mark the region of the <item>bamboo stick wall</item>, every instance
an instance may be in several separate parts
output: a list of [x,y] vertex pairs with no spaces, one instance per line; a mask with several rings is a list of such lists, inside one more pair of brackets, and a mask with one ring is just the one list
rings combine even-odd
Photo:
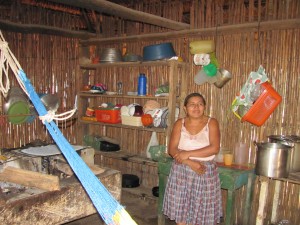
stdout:
[[[37,93],[42,93],[57,94],[60,99],[60,105],[57,113],[65,112],[74,108],[75,96],[77,89],[76,79],[78,63],[77,56],[78,58],[78,40],[51,36],[53,37],[38,35],[23,35],[15,33],[5,33],[4,36],[11,50],[16,57],[27,76],[31,81]],[[2,122],[0,132],[0,148],[16,148],[25,145],[38,139],[47,143],[53,142],[46,130],[41,121],[37,118],[31,123],[15,124],[8,123],[7,118],[1,108],[1,116]],[[71,143],[76,143],[75,128],[72,124],[72,119],[58,124],[65,136],[69,139]],[[11,86],[19,86],[12,72],[9,77]],[[6,100],[1,96],[3,106]]]
[[[190,64],[191,78],[195,75],[200,68],[192,63],[193,56],[189,52],[188,45],[190,41],[197,40],[213,39],[216,44],[216,55],[221,67],[231,72],[233,76],[232,80],[221,89],[209,84],[201,85],[196,85],[192,79],[189,80],[189,90],[203,93],[208,103],[207,114],[217,118],[220,124],[222,138],[221,143],[222,147],[233,149],[235,143],[244,142],[249,144],[250,154],[250,163],[254,163],[256,155],[253,141],[265,141],[268,135],[275,134],[291,134],[300,135],[299,95],[300,81],[299,75],[300,29],[260,30],[258,26],[256,31],[223,33],[218,33],[218,27],[226,25],[260,21],[282,20],[299,18],[300,8],[300,2],[296,0],[287,1],[273,0],[228,1],[224,0],[205,1],[191,0],[190,21],[192,28],[202,28],[217,27],[215,34],[188,35],[177,38],[164,39],[163,42],[171,41],[178,55]],[[73,108],[76,93],[81,87],[81,72],[78,67],[79,49],[78,40],[45,35],[25,35],[14,33],[4,32],[5,37],[11,49],[38,92],[58,93],[61,101],[59,111],[63,112]],[[259,65],[263,65],[274,87],[283,96],[283,101],[263,126],[257,127],[245,122],[241,123],[230,111],[231,102],[242,87],[251,71],[256,71]],[[6,117],[0,116],[0,148],[10,148],[17,147],[38,139],[48,142],[52,141],[41,122],[36,119],[32,124],[13,125],[3,121]],[[168,31],[162,28],[133,22],[123,21],[118,18],[101,15],[100,19],[102,25],[103,35],[107,37],[124,36],[154,32]],[[278,219],[289,219],[292,224],[299,224],[300,220],[296,210],[300,210],[299,199],[299,185],[288,182],[282,183],[279,205],[283,209],[278,212]],[[183,5],[181,1],[143,1],[143,3],[135,4],[132,8],[173,19],[182,22]],[[40,9],[28,8],[28,17],[22,20],[31,24],[34,19],[41,20],[48,24],[56,18],[54,25],[69,27],[83,27],[82,23],[79,19],[73,20],[70,15],[53,14],[45,11],[38,13]],[[156,174],[158,169],[150,167],[148,173],[144,172],[137,164],[127,165],[106,158],[103,163],[113,167],[118,165],[120,169],[126,168],[127,172],[134,170],[150,179],[144,181],[144,185],[152,185],[156,182],[151,175]],[[142,41],[118,44],[121,49],[125,46],[128,51],[142,55],[142,46],[161,42],[159,41]],[[61,125],[62,131],[72,144],[78,143],[77,124],[65,123]],[[255,184],[250,224],[255,224],[255,218],[258,207],[258,199],[260,191],[260,183],[258,178]],[[271,224],[270,214],[272,205],[272,196],[274,192],[274,181],[270,180],[270,191],[268,195],[269,206],[266,210],[264,224]],[[241,220],[241,205],[237,203],[235,211],[237,225]],[[117,132],[112,128],[108,134],[112,136]],[[242,189],[237,193],[242,196],[246,190]],[[141,140],[142,145],[147,145],[147,140]],[[4,99],[1,95],[0,104],[4,104]],[[11,82],[16,85],[15,81],[12,77]],[[21,9],[19,16],[23,15]],[[42,16],[47,15],[48,19]]]

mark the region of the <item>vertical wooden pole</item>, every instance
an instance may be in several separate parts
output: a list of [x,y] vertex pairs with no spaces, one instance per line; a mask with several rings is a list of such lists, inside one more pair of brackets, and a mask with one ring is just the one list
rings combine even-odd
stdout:
[[281,181],[277,180],[275,180],[275,188],[273,200],[272,210],[271,219],[271,223],[275,223],[278,222],[277,219],[277,214],[279,202],[279,197],[281,186]]
[[260,177],[261,186],[259,200],[259,206],[256,218],[256,225],[263,225],[264,219],[265,209],[267,197],[269,181],[268,178],[264,177]]

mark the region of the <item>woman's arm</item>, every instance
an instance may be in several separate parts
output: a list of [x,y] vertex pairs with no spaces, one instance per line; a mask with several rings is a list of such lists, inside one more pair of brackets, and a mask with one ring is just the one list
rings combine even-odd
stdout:
[[220,142],[220,134],[219,125],[217,120],[213,118],[212,117],[208,125],[209,127],[209,136],[210,144],[207,146],[203,148],[194,150],[192,151],[179,151],[174,157],[180,164],[181,162],[182,164],[183,160],[189,159],[191,157],[207,157],[216,154],[218,154],[219,150]]
[[[173,127],[170,139],[168,150],[169,155],[174,158],[174,156],[178,154],[180,152],[178,148],[179,143],[180,139],[182,123],[182,119],[180,119],[176,121]],[[197,173],[200,174],[201,174],[205,173],[206,167],[199,162],[193,161],[189,159],[185,159],[187,160],[184,160],[180,163],[184,164],[188,166]]]
[[175,122],[175,123],[172,130],[169,143],[168,150],[169,155],[174,158],[175,155],[179,152],[178,148],[181,132],[182,123],[182,119],[180,119]]

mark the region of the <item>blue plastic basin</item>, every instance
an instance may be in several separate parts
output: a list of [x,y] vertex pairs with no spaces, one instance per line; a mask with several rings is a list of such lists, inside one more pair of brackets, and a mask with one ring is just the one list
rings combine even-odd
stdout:
[[143,60],[146,61],[152,61],[164,59],[168,59],[173,57],[176,56],[172,43],[163,43],[159,44],[146,46],[143,48]]

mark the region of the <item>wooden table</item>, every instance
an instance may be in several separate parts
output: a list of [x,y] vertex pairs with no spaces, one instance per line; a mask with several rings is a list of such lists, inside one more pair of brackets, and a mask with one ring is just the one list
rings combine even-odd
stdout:
[[[226,189],[228,191],[226,207],[225,214],[225,224],[229,225],[233,224],[233,219],[232,215],[234,210],[233,209],[235,198],[235,191],[247,184],[247,193],[245,197],[245,206],[243,214],[243,224],[248,224],[249,219],[252,194],[253,185],[255,177],[254,173],[254,169],[246,166],[240,166],[234,165],[230,166],[226,166],[223,164],[218,163],[218,167],[220,180],[222,189]],[[172,162],[172,158],[168,158],[165,162],[158,162],[159,184],[159,193],[158,216],[158,225],[165,225],[165,217],[162,212],[163,200],[166,185]]]
[[[62,224],[68,222],[96,213],[96,210],[82,186],[75,176],[74,176],[60,180],[60,190],[51,191],[47,191],[36,188],[27,188],[19,193],[14,194],[10,197],[7,197],[0,202],[0,224],[12,224],[16,225],[21,224],[31,225]],[[117,200],[120,201],[121,195],[121,181],[122,177],[120,172],[112,169],[103,169],[101,173],[96,175],[100,179],[102,183]]]

